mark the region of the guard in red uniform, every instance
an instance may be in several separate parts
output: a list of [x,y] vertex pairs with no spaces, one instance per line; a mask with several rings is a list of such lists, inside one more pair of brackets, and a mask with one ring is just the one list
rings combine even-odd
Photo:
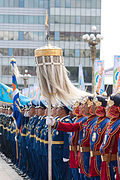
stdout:
[[102,157],[101,172],[101,180],[114,180],[116,179],[117,161],[118,143],[119,139],[120,127],[120,94],[115,94],[117,95],[111,95],[110,98],[109,103],[108,101],[109,106],[107,106],[107,116],[110,116],[110,122],[106,130],[105,136],[104,137],[103,142],[100,148],[100,150],[102,154],[101,159]]
[[95,97],[94,99],[94,103],[93,110],[98,117],[97,120],[97,122],[92,125],[90,131],[90,163],[90,170],[89,175],[91,180],[100,180],[101,161],[101,154],[99,150],[101,145],[102,144],[106,129],[109,123],[110,119],[106,117],[106,110],[105,108],[107,104],[107,97],[99,95],[100,96]]
[[83,137],[81,141],[80,148],[80,153],[79,158],[80,162],[79,162],[81,177],[81,179],[89,179],[89,166],[90,150],[90,135],[89,130],[92,124],[97,121],[97,116],[92,114],[93,115],[89,114],[92,113],[91,108],[91,103],[88,97],[85,100],[83,109],[82,114],[82,115],[86,117],[87,115],[87,120],[83,125],[82,122],[78,122],[74,124],[70,123],[64,123],[60,122],[60,121],[55,123],[54,126],[55,129],[60,130],[66,132],[74,132],[79,133],[83,128]]
[[[69,149],[70,147],[70,155],[69,159],[70,167],[72,170],[72,172],[74,180],[80,180],[80,175],[78,167],[79,158],[78,157],[80,156],[78,156],[80,148],[79,149],[79,144],[80,144],[83,137],[83,130],[82,130],[78,133],[74,132],[70,132],[73,134],[69,136],[69,140],[70,144]],[[87,118],[88,117],[84,117],[82,114],[82,110],[83,106],[82,102],[78,102],[77,100],[73,106],[73,114],[76,115],[76,119],[75,119],[74,123],[81,122],[82,122],[82,124],[86,122]]]

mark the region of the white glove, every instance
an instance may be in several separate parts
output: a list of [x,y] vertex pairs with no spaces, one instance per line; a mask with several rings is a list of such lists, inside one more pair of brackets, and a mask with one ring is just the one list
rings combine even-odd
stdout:
[[17,141],[17,136],[15,136],[15,141]]
[[46,125],[51,125],[52,127],[55,123],[55,119],[51,116],[49,117],[48,115],[46,118]]
[[63,157],[63,162],[68,162],[69,160],[70,159],[64,158]]

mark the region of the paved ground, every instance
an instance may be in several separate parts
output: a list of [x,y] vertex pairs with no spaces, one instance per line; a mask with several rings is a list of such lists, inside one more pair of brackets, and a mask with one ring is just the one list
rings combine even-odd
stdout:
[[23,178],[18,175],[15,171],[15,170],[10,167],[1,157],[0,155],[0,180],[23,180]]

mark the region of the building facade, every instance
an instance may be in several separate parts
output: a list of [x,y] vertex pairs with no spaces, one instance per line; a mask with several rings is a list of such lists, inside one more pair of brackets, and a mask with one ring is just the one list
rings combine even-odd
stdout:
[[[31,85],[37,82],[36,74],[35,70],[34,51],[37,48],[45,45],[45,38],[46,34],[45,25],[45,21],[46,9],[48,9],[50,32],[51,44],[62,48],[63,50],[65,65],[70,72],[70,78],[73,82],[73,83],[77,84],[78,80],[78,70],[79,64],[82,64],[83,68],[85,82],[88,87],[91,82],[91,64],[90,48],[87,43],[83,41],[82,36],[87,33],[89,34],[92,33],[91,29],[94,24],[98,28],[96,33],[100,33],[101,29],[101,0],[0,0],[0,81],[10,86],[11,86],[11,73],[10,68],[9,61],[12,55],[14,55],[17,61],[18,66],[21,74],[25,74],[25,70],[28,70],[28,72],[31,76],[28,81],[28,84]],[[20,89],[24,86],[24,82],[21,77],[18,81]],[[98,44],[97,49],[97,59],[100,55],[100,48]]]

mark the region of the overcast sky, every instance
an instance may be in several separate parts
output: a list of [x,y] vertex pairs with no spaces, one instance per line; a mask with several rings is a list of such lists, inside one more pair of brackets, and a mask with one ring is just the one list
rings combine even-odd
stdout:
[[107,69],[111,67],[113,67],[114,63],[114,55],[120,55],[120,0],[102,0],[101,18],[101,34],[102,34],[104,38],[101,43],[101,55],[100,59],[103,60],[104,60],[105,65],[105,69]]

